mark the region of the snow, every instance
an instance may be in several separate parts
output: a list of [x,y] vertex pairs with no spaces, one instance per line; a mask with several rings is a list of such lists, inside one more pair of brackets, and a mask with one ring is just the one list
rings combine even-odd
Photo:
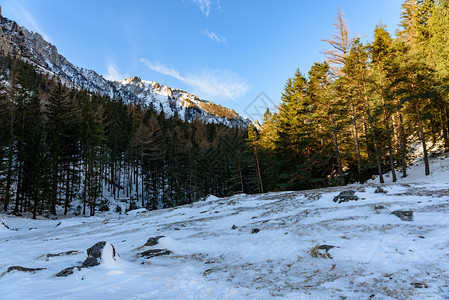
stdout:
[[[408,169],[410,176],[393,184],[387,176],[382,188],[386,193],[375,193],[378,184],[372,181],[347,187],[334,187],[298,192],[269,193],[261,195],[247,195],[241,194],[226,198],[210,196],[204,201],[179,207],[154,211],[139,209],[120,215],[105,214],[98,217],[31,220],[0,213],[1,220],[12,230],[0,225],[0,299],[278,299],[314,299],[318,298],[379,299],[444,299],[449,297],[449,235],[449,157],[436,157],[431,160],[431,176],[423,176],[422,161]],[[100,241],[107,241],[100,266],[76,270],[67,277],[55,277],[56,273],[68,267],[79,265],[87,258],[86,249]],[[341,203],[332,202],[335,196],[347,189],[355,190],[360,200]],[[149,249],[169,249],[171,255],[145,258],[138,254]],[[47,269],[33,273],[15,271],[4,273],[12,265]],[[403,221],[391,213],[396,210],[410,210],[414,212],[412,221]],[[148,238],[163,235],[156,246],[143,246]],[[55,254],[77,249],[76,254],[47,257],[49,253]],[[336,246],[327,252],[316,247],[324,244]],[[114,258],[111,244],[119,255]],[[254,228],[261,230],[252,234]]]
[[220,199],[220,198],[213,195],[209,195],[205,200],[207,202],[215,201]]

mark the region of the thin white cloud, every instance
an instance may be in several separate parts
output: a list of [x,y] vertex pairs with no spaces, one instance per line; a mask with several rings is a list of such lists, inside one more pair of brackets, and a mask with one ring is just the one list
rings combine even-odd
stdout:
[[119,71],[118,67],[113,63],[112,62],[108,62],[107,65],[108,74],[105,75],[104,78],[109,80],[116,81],[120,81],[127,77],[122,75]]
[[223,37],[219,35],[212,31],[207,30],[203,30],[202,33],[207,36],[207,37],[213,41],[214,41],[221,43],[226,44],[226,39]]
[[10,16],[14,19],[15,19],[29,30],[39,33],[46,41],[51,42],[52,42],[52,39],[43,31],[41,27],[31,13],[23,6],[19,4],[14,2],[14,4],[10,6],[9,4],[7,7],[11,12],[13,16]]
[[172,77],[188,85],[194,89],[194,92],[202,97],[218,99],[230,99],[234,100],[245,95],[252,87],[248,82],[237,75],[229,71],[221,71],[217,70],[209,71],[205,71],[198,75],[189,74],[185,75],[181,75],[177,70],[170,68],[158,63],[154,63],[142,57],[141,62],[143,63],[152,70]]
[[198,7],[199,7],[202,12],[207,16],[209,15],[211,7],[211,0],[192,0],[193,3]]

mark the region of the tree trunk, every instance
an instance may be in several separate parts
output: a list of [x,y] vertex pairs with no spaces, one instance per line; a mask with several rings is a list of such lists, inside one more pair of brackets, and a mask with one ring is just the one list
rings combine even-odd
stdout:
[[65,198],[64,211],[64,215],[67,215],[69,203],[70,201],[70,163],[67,164],[66,173],[66,189]]
[[58,170],[59,168],[58,157],[55,157],[54,160],[53,172],[52,183],[52,197],[51,202],[52,200],[51,207],[51,213],[54,215],[56,215],[56,207],[58,192]]
[[381,69],[378,62],[379,87],[382,102],[384,118],[385,126],[387,137],[388,148],[389,154],[389,159],[390,167],[392,174],[392,181],[396,183],[397,179],[394,164],[394,159],[392,145],[391,140],[391,136],[389,126],[388,116],[385,99],[383,90]]
[[259,189],[261,193],[264,193],[263,184],[261,174],[259,163],[257,148],[258,147],[254,147],[254,149],[256,161],[257,170],[259,182]]
[[447,108],[444,108],[441,114],[441,119],[443,135],[444,147],[444,152],[449,152],[449,142],[448,125],[449,125]]
[[352,119],[351,121],[353,126],[354,142],[355,140],[356,153],[357,161],[358,173],[360,176],[361,172],[361,159],[359,143],[358,137],[358,133],[356,119],[355,109],[353,104],[352,103],[350,104],[351,108]]
[[[344,175],[343,173],[341,159],[339,150],[338,141],[337,135],[334,129],[335,125],[331,114],[329,114],[329,121],[332,128],[332,134],[335,151],[337,162],[338,171],[340,184],[341,186],[345,185]],[[330,109],[330,104],[328,107],[329,111]]]
[[370,107],[368,98],[365,84],[363,84],[364,95],[367,112],[368,120],[371,132],[372,140],[375,152],[377,166],[379,175],[379,179],[380,183],[384,183],[384,179],[383,178],[381,165],[379,153],[377,145],[377,143],[374,128],[370,110]]
[[240,179],[241,187],[241,192],[244,193],[244,185],[242,173],[240,161],[240,157],[238,157],[238,166]]
[[366,126],[367,121],[365,116],[365,112],[362,112],[363,130],[364,130],[365,138],[366,147],[367,159],[369,163],[371,160],[371,153],[369,145],[369,135],[367,125]]
[[406,154],[406,150],[405,135],[403,127],[403,117],[400,111],[400,101],[395,92],[396,110],[397,121],[399,140],[399,145],[401,158],[402,172],[402,176],[403,178],[407,177],[407,169]]
[[[418,99],[415,98],[414,103],[417,116],[418,120],[419,129],[420,137],[423,148],[423,152],[425,168],[425,176],[430,175],[429,161],[428,156],[426,144],[424,131],[422,123],[421,116]],[[411,88],[414,95],[415,93],[415,86],[411,81]],[[410,73],[410,78],[412,77]]]
[[425,176],[430,175],[429,161],[428,156],[425,138],[422,122],[420,113],[419,104],[418,100],[415,100],[415,107],[418,119],[418,121],[420,136],[423,148],[424,161],[425,167]]

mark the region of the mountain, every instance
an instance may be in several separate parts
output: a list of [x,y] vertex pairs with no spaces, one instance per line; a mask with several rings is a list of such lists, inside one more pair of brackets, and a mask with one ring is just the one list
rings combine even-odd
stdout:
[[66,85],[70,87],[81,88],[117,99],[121,98],[126,103],[138,103],[144,106],[152,106],[157,112],[164,112],[167,117],[176,115],[187,122],[199,119],[206,123],[224,124],[230,127],[241,127],[246,128],[250,122],[247,118],[239,116],[235,111],[202,99],[190,93],[163,85],[156,82],[142,80],[138,77],[132,77],[119,82],[106,79],[94,71],[75,66],[59,53],[56,47],[44,39],[40,34],[33,32],[2,16],[0,8],[0,51],[8,55],[15,55],[34,65],[39,72],[57,76]]

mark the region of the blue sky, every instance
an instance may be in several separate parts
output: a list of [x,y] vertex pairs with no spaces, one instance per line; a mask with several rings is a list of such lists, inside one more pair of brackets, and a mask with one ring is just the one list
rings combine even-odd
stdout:
[[313,63],[324,60],[322,52],[329,46],[320,40],[330,37],[334,30],[333,26],[339,6],[344,13],[352,34],[371,39],[376,25],[381,21],[393,35],[399,22],[401,0],[379,0],[375,1],[345,0],[302,1],[298,0],[263,1],[249,0],[244,1],[232,0],[98,1],[92,0],[63,1],[59,0],[0,0],[3,15],[32,30],[40,33],[57,47],[60,53],[75,65],[94,70],[105,77],[116,80],[137,76],[191,92],[203,98],[233,109],[244,115],[257,97],[262,92],[275,103],[279,103],[284,84],[298,67],[305,74]]

